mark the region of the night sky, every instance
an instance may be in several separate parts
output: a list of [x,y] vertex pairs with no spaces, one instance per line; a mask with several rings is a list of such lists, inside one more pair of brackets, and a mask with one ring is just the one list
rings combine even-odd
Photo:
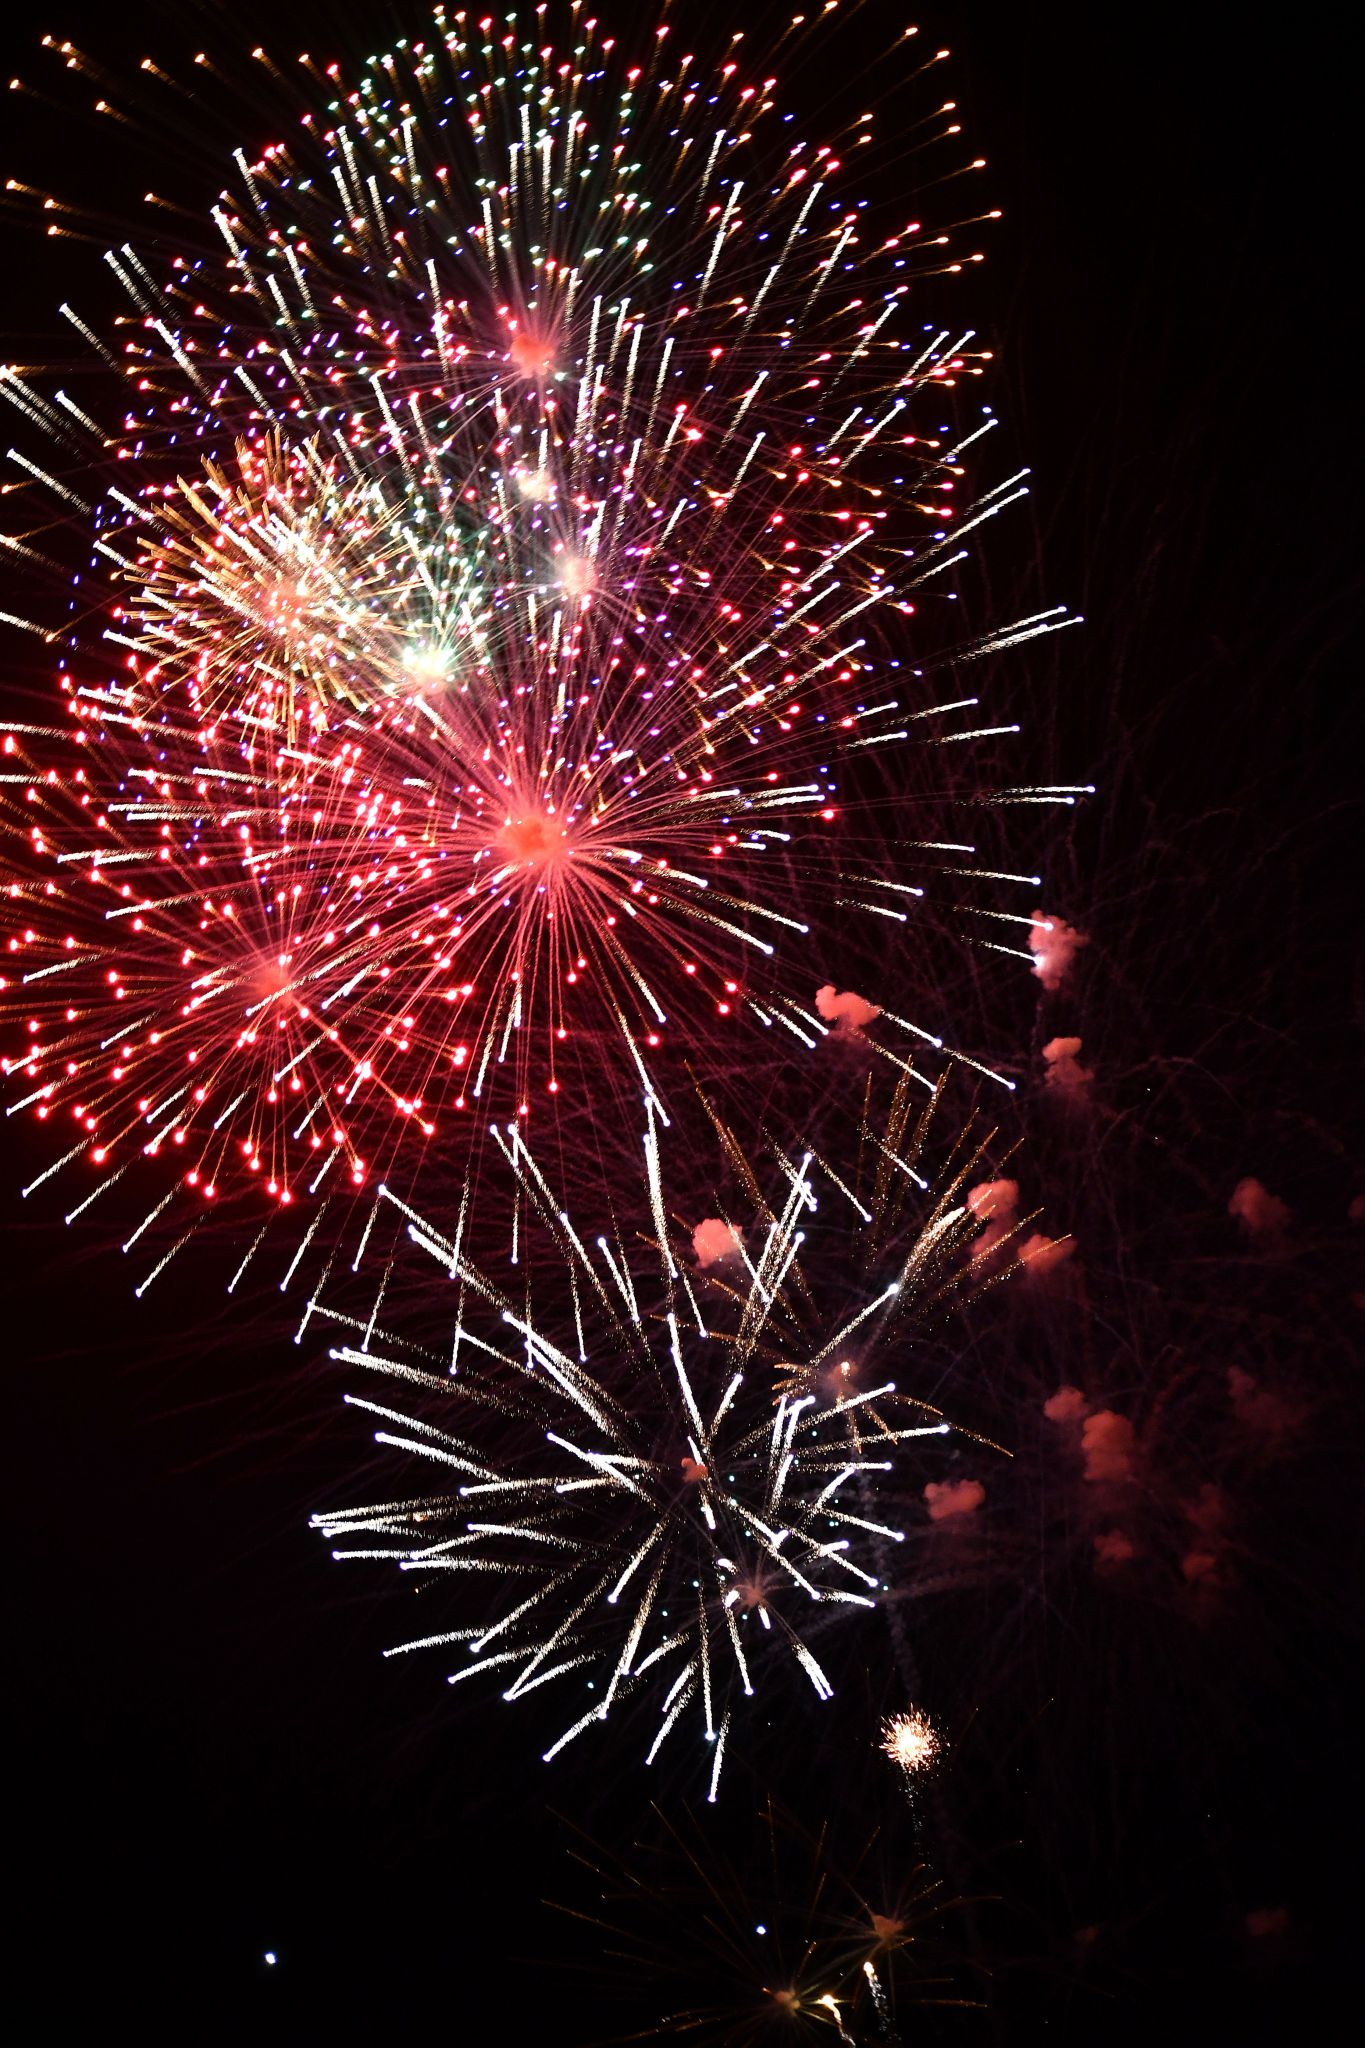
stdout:
[[[904,2040],[1308,2039],[1341,1991],[1360,1924],[1354,1665],[1361,1431],[1347,1205],[1365,1184],[1360,1094],[1359,719],[1352,662],[1357,350],[1345,299],[1353,257],[1341,15],[1301,8],[1277,22],[1236,9],[962,6],[910,16],[954,52],[952,87],[1006,219],[961,301],[1003,356],[992,397],[1033,480],[1032,510],[989,557],[1002,586],[1034,577],[1088,620],[1009,682],[1040,778],[1094,781],[1100,796],[1048,856],[1050,906],[1092,935],[1084,1043],[1126,1076],[1123,1135],[1086,1160],[1038,1138],[1045,1199],[1082,1237],[1102,1183],[1117,1282],[1088,1340],[1146,1357],[1206,1329],[1224,1367],[1245,1359],[1292,1388],[1301,1417],[1291,1458],[1249,1481],[1236,1596],[1214,1624],[1152,1600],[1124,1624],[1045,1585],[1023,1540],[1015,1587],[926,1620],[925,1678],[955,1737],[949,1824],[926,1819],[922,1849],[955,1889],[991,1899],[965,1941],[982,2014],[901,2017]],[[4,1129],[6,1476],[8,1958],[3,2007],[22,2041],[118,2028],[151,2040],[343,2041],[418,2022],[454,2042],[595,2042],[625,2031],[599,1936],[541,1903],[592,1904],[567,1823],[621,1848],[648,1804],[629,1740],[555,1777],[515,1716],[489,1696],[451,1702],[436,1667],[376,1654],[395,1634],[382,1586],[333,1571],[306,1518],[348,1485],[357,1441],[322,1341],[296,1347],[277,1303],[229,1304],[214,1259],[196,1252],[141,1304],[114,1224],[64,1231],[57,1197],[17,1195],[50,1155],[39,1127],[15,1116]],[[418,19],[394,7],[50,8],[3,27],[4,72],[64,85],[36,40],[68,34],[128,70],[144,55],[268,38],[355,64]],[[94,132],[10,99],[0,169],[62,190],[137,230],[148,165],[97,154]],[[48,244],[3,214],[5,357],[58,356],[56,303],[111,308],[96,245]],[[1027,1326],[991,1307],[973,1353],[1002,1383],[1080,1342],[1064,1317]],[[1248,1173],[1290,1201],[1294,1245],[1272,1273],[1243,1254],[1225,1205]],[[772,1737],[794,1811],[841,1778],[846,1721]],[[5,691],[42,687],[36,642],[5,633]],[[738,1832],[760,1782],[737,1768],[727,1829]],[[201,213],[217,177],[164,168]],[[870,8],[844,27],[847,48],[877,50]],[[880,90],[875,76],[832,81],[831,102]],[[698,39],[728,14],[699,3]]]

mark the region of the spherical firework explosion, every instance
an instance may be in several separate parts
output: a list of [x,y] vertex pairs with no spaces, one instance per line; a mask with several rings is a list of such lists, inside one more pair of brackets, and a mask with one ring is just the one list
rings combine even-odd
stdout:
[[[647,1681],[661,1716],[648,1761],[686,1714],[697,1718],[710,1749],[710,1797],[715,1798],[734,1701],[752,1695],[773,1663],[793,1662],[822,1700],[834,1687],[806,1638],[836,1610],[873,1608],[902,1531],[887,1521],[908,1450],[951,1426],[886,1374],[906,1353],[908,1323],[960,1290],[970,1214],[961,1197],[975,1161],[958,1153],[922,1217],[905,1203],[923,1151],[923,1122],[907,1132],[904,1079],[865,1189],[808,1153],[797,1163],[778,1154],[779,1195],[764,1201],[745,1230],[727,1221],[733,1255],[693,1267],[666,1204],[658,1125],[649,1117],[637,1208],[652,1219],[647,1237],[623,1231],[589,1249],[515,1123],[499,1138],[551,1256],[519,1239],[516,1294],[472,1263],[463,1241],[468,1200],[450,1237],[414,1215],[413,1242],[461,1285],[454,1329],[440,1352],[371,1332],[339,1357],[398,1380],[424,1397],[415,1415],[359,1399],[384,1422],[376,1439],[450,1475],[445,1490],[315,1516],[328,1537],[353,1539],[336,1556],[390,1559],[447,1598],[482,1594],[483,1616],[399,1647],[464,1646],[470,1658],[451,1680],[499,1669],[510,1702],[555,1679],[589,1687],[587,1707],[546,1750],[547,1761]],[[818,1209],[826,1240],[806,1245]]]
[[931,1770],[940,1758],[943,1746],[941,1737],[930,1717],[917,1707],[888,1718],[883,1724],[881,1749],[911,1779]]
[[[1035,886],[979,849],[981,804],[1073,802],[1071,788],[983,787],[970,742],[1015,729],[980,712],[970,664],[1069,621],[1051,610],[978,632],[955,624],[963,537],[1024,493],[1022,475],[976,488],[970,469],[994,418],[965,399],[985,360],[967,335],[910,318],[916,283],[978,254],[953,254],[962,224],[872,231],[832,149],[790,140],[772,77],[732,54],[715,69],[675,49],[667,24],[627,50],[574,12],[570,43],[550,42],[540,13],[497,37],[453,24],[375,64],[355,92],[309,109],[296,142],[269,147],[214,209],[221,250],[168,256],[159,275],[127,247],[108,259],[136,309],[125,345],[128,409],[116,434],[12,370],[5,391],[52,443],[24,475],[95,521],[98,536],[61,661],[66,736],[48,716],[10,724],[9,980],[0,1020],[19,1100],[75,1126],[76,1148],[106,1172],[163,1150],[202,1196],[255,1180],[280,1203],[391,1171],[403,1132],[425,1141],[497,1116],[664,1097],[698,1046],[735,1058],[742,1024],[799,1056],[866,1017],[886,1056],[932,1062],[953,1049],[954,1024],[933,972],[948,939],[1026,954],[1028,900],[999,908],[995,892]],[[829,952],[851,918],[896,940],[876,1001],[823,989]]]

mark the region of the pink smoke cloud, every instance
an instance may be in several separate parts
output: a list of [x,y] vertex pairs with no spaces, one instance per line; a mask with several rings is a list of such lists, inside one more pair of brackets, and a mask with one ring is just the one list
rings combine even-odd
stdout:
[[833,984],[826,984],[817,989],[815,997],[816,1009],[821,1018],[839,1028],[855,1032],[863,1030],[881,1014],[880,1006],[871,1003],[861,996],[851,991],[838,991]]
[[1251,1238],[1266,1243],[1282,1240],[1290,1219],[1290,1211],[1287,1204],[1269,1192],[1258,1179],[1248,1176],[1238,1182],[1229,1201],[1228,1213],[1241,1223]]
[[1283,1906],[1250,1909],[1245,1916],[1246,1932],[1254,1939],[1260,1940],[1281,1938],[1289,1932],[1290,1918],[1288,1909]]
[[1127,1480],[1131,1475],[1135,1443],[1133,1427],[1128,1419],[1111,1410],[1101,1410],[1089,1416],[1083,1424],[1081,1447],[1085,1463],[1084,1475],[1087,1481],[1096,1484],[1115,1484]]
[[[1005,1222],[992,1222],[969,1247],[969,1258],[973,1266],[979,1267],[985,1265],[1000,1245],[1010,1234],[1012,1226]],[[1365,1296],[1361,1303],[1365,1306]]]
[[1365,1192],[1353,1198],[1348,1208],[1347,1214],[1349,1222],[1359,1225],[1365,1225]]
[[1130,1537],[1120,1530],[1111,1530],[1098,1534],[1094,1540],[1095,1561],[1098,1568],[1115,1568],[1132,1560],[1136,1554],[1136,1547]]
[[1042,1057],[1046,1065],[1044,1085],[1055,1093],[1074,1098],[1084,1097],[1094,1077],[1093,1071],[1082,1066],[1078,1060],[1083,1041],[1078,1037],[1055,1037],[1042,1046]]
[[1076,1242],[1074,1238],[1053,1239],[1035,1231],[1019,1246],[1018,1259],[1030,1279],[1041,1280],[1064,1265],[1075,1252]]
[[1028,945],[1035,955],[1033,971],[1049,992],[1057,990],[1069,972],[1075,955],[1087,942],[1087,937],[1059,918],[1039,910],[1033,912]]
[[704,1271],[726,1260],[740,1257],[743,1242],[733,1226],[718,1218],[705,1218],[695,1226],[692,1233],[692,1245],[698,1268]]
[[1015,1180],[1002,1179],[980,1184],[970,1190],[966,1197],[966,1205],[976,1219],[983,1222],[989,1220],[1013,1221],[1018,1208],[1019,1186]]
[[1264,1387],[1250,1374],[1235,1365],[1227,1370],[1227,1383],[1231,1405],[1237,1421],[1248,1430],[1268,1439],[1280,1438],[1293,1429],[1301,1417],[1298,1408],[1272,1389]]
[[981,1482],[973,1480],[962,1480],[953,1482],[927,1484],[923,1491],[931,1520],[937,1522],[974,1513],[985,1499],[985,1488]]
[[1088,1413],[1088,1403],[1083,1393],[1073,1386],[1065,1385],[1045,1401],[1043,1408],[1044,1415],[1053,1422],[1062,1425],[1080,1422]]
[[1216,1581],[1226,1544],[1222,1531],[1227,1518],[1228,1506],[1226,1496],[1216,1484],[1209,1482],[1202,1485],[1195,1501],[1184,1504],[1186,1514],[1199,1539],[1181,1559],[1180,1570],[1190,1585],[1207,1585]]
[[1206,1482],[1193,1502],[1186,1503],[1185,1511],[1193,1526],[1207,1537],[1213,1537],[1221,1530],[1227,1518],[1228,1506],[1226,1497],[1219,1486],[1211,1482]]
[[1018,1182],[1002,1179],[980,1184],[969,1191],[966,1197],[966,1206],[973,1216],[987,1226],[969,1247],[969,1257],[975,1266],[987,1260],[1001,1242],[1011,1234],[1017,1215],[1019,1191]]

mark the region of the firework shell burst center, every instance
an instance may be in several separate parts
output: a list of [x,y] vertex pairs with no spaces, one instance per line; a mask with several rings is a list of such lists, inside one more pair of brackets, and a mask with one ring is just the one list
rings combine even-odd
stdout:
[[[952,1052],[952,1021],[922,965],[932,941],[1016,951],[1035,876],[1002,873],[978,846],[983,805],[1071,803],[1074,790],[980,785],[973,744],[1013,730],[980,709],[972,663],[1070,621],[1059,608],[972,631],[954,603],[968,535],[1026,493],[1023,473],[977,483],[994,416],[969,399],[986,359],[969,334],[923,322],[919,287],[972,259],[981,214],[875,232],[833,149],[795,138],[774,77],[750,64],[741,36],[716,63],[680,50],[666,23],[623,44],[573,12],[562,43],[528,14],[495,38],[448,21],[375,63],[348,94],[321,73],[294,139],[239,163],[203,247],[108,255],[130,302],[117,355],[72,312],[73,324],[125,381],[114,429],[16,369],[2,380],[42,458],[21,457],[23,499],[44,491],[96,541],[66,623],[30,622],[60,648],[61,705],[6,727],[3,1049],[15,1101],[74,1127],[71,1157],[113,1174],[138,1153],[166,1156],[202,1196],[253,1182],[282,1204],[372,1181],[464,1121],[474,1146],[489,1114],[663,1100],[684,1058],[764,1043],[806,1058],[831,1028],[814,1003],[824,953],[852,920],[894,940],[876,1047],[927,1072]],[[963,173],[957,125],[938,113],[925,143]]]

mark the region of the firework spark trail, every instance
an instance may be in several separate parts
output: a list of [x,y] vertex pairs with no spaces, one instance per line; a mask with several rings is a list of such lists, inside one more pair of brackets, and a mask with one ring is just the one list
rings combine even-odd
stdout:
[[792,2037],[895,2046],[913,2013],[923,2033],[925,2005],[970,2005],[969,1976],[944,1937],[962,1906],[881,1824],[870,1840],[850,1837],[847,1816],[866,1813],[866,1799],[843,1797],[809,1830],[765,1798],[756,1813],[740,1807],[731,1820],[655,1808],[626,1850],[609,1848],[574,1830],[573,1858],[595,1878],[589,1897],[557,1908],[595,1933],[583,1951],[610,1969],[613,1999],[631,2001],[631,2038],[680,2034],[699,2041],[739,2044],[771,2038],[775,2028]]
[[[7,730],[11,832],[5,1054],[26,1101],[87,1131],[95,1166],[166,1149],[201,1195],[250,1175],[281,1204],[390,1171],[402,1136],[428,1137],[465,1111],[472,1146],[487,1115],[553,1108],[563,1092],[663,1101],[670,1057],[754,1021],[810,1050],[829,1027],[811,1010],[812,960],[852,910],[904,929],[881,1033],[941,1056],[953,1024],[916,970],[912,941],[943,927],[984,946],[961,895],[1035,886],[980,859],[944,813],[991,797],[959,764],[956,743],[999,732],[955,679],[970,657],[1072,622],[1055,611],[956,637],[933,610],[957,540],[1024,488],[1015,477],[966,503],[967,451],[989,428],[961,396],[985,362],[966,335],[909,323],[909,281],[951,266],[952,230],[871,234],[831,148],[793,144],[766,74],[669,54],[662,29],[643,63],[589,26],[580,44],[470,43],[443,26],[433,41],[380,60],[350,95],[309,111],[297,143],[270,147],[214,210],[221,250],[174,257],[158,277],[127,245],[109,260],[133,305],[124,420],[113,435],[15,369],[3,389],[49,445],[24,485],[98,507],[96,549],[61,660],[67,739],[46,718]],[[1026,788],[990,800],[1070,803],[1076,790]]]
[[[602,1242],[596,1260],[515,1125],[504,1148],[545,1251],[510,1294],[437,1228],[403,1206],[414,1246],[462,1284],[459,1370],[435,1369],[449,1349],[371,1330],[333,1355],[402,1385],[418,1411],[357,1402],[390,1424],[375,1440],[447,1475],[443,1489],[314,1516],[339,1557],[383,1558],[482,1611],[397,1648],[463,1645],[468,1658],[450,1681],[497,1670],[509,1702],[557,1680],[588,1688],[582,1709],[545,1751],[547,1761],[645,1687],[660,1713],[647,1762],[687,1717],[709,1747],[709,1798],[714,1798],[733,1717],[775,1664],[790,1664],[823,1701],[835,1688],[807,1638],[838,1609],[873,1609],[884,1588],[882,1556],[904,1541],[891,1505],[903,1462],[922,1441],[951,1433],[941,1413],[901,1392],[886,1366],[906,1357],[908,1326],[957,1293],[965,1266],[959,1255],[973,1220],[961,1197],[976,1155],[960,1144],[923,1214],[906,1212],[903,1179],[887,1178],[885,1201],[865,1207],[810,1153],[796,1171],[780,1160],[779,1186],[743,1236],[762,1249],[719,1275],[686,1271],[686,1230],[666,1219],[660,1235]],[[910,1117],[903,1079],[888,1124],[909,1163],[922,1163],[926,1124]],[[847,1317],[849,1273],[888,1274],[869,1313]],[[839,1280],[831,1309],[818,1271],[833,1251]],[[814,1218],[827,1239],[812,1268],[804,1229]],[[650,1155],[641,1182],[659,1170]]]

